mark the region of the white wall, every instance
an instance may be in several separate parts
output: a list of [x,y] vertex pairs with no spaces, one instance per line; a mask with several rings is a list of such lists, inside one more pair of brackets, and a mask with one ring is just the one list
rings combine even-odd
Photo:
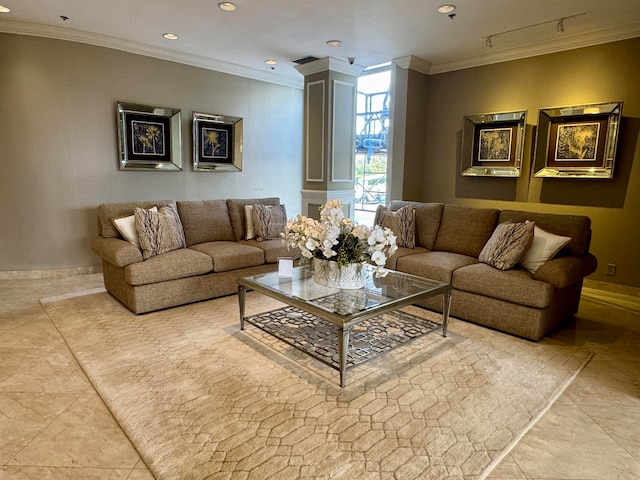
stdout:
[[[147,199],[173,199],[177,200],[279,196],[286,205],[288,215],[293,216],[300,211],[302,180],[302,90],[262,82],[104,48],[64,41],[0,33],[0,271],[44,270],[98,265],[99,259],[90,251],[89,240],[96,232],[96,206],[101,203]],[[182,109],[183,172],[153,172],[119,171],[118,164],[116,101]],[[191,117],[192,111],[244,117],[243,172],[193,172],[191,165]]]

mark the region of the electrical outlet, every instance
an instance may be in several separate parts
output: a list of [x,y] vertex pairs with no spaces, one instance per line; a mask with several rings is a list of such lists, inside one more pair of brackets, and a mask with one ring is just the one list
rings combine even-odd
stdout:
[[607,276],[615,276],[616,272],[616,268],[617,268],[616,264],[615,264],[609,263],[611,264],[607,264],[606,273]]

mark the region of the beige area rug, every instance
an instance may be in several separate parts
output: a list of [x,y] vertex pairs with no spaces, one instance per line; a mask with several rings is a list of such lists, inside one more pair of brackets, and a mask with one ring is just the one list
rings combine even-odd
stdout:
[[[103,290],[82,295],[44,299],[42,304],[107,406],[158,479],[276,479],[317,478],[383,479],[483,479],[564,390],[593,355],[579,348],[529,342],[464,322],[452,319],[448,338],[434,332],[347,371],[347,387],[338,387],[338,372],[248,325],[244,332],[239,330],[237,295],[139,316],[134,315]],[[253,291],[247,295],[247,314],[258,313],[282,305]],[[438,320],[438,315],[411,306],[412,312]]]

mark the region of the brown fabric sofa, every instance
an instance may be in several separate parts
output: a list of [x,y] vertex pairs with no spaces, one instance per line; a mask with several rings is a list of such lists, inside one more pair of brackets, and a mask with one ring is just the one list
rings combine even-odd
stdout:
[[[583,279],[596,270],[598,260],[588,251],[591,236],[590,219],[585,216],[547,214],[439,204],[393,201],[389,207],[394,211],[408,204],[415,208],[416,230],[416,248],[401,248],[387,263],[388,268],[451,283],[453,287],[451,309],[452,316],[537,341],[568,320],[577,312]],[[532,220],[538,227],[553,234],[570,237],[571,241],[552,259],[540,267],[534,274],[518,266],[508,270],[500,270],[479,261],[478,257],[498,224],[508,221],[521,222]],[[422,304],[429,309],[442,311],[441,299],[433,299]]]
[[[295,256],[296,252],[288,251],[280,239],[259,241],[245,239],[245,204],[280,205],[280,198],[272,198],[189,201],[157,201],[102,204],[98,208],[98,235],[91,240],[91,249],[101,258],[106,289],[132,311],[138,314],[231,294],[237,291],[237,278],[277,270],[277,258]],[[113,223],[113,219],[133,214],[135,207],[148,209],[154,206],[162,207],[171,204],[176,204],[184,232],[186,247],[151,257],[144,261],[140,249],[123,239]]]

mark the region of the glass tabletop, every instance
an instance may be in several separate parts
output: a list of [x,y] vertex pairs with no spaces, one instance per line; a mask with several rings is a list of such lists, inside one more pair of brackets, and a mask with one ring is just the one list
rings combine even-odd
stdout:
[[277,272],[244,277],[238,281],[241,285],[268,293],[275,298],[279,298],[285,301],[289,299],[304,303],[336,315],[349,316],[357,315],[382,308],[411,303],[411,299],[434,295],[450,291],[450,284],[390,270],[385,277],[376,278],[372,268],[367,265],[365,274],[366,279],[364,288],[351,290],[334,288],[318,284],[314,281],[311,269],[306,266],[294,268],[291,277],[280,276]]

